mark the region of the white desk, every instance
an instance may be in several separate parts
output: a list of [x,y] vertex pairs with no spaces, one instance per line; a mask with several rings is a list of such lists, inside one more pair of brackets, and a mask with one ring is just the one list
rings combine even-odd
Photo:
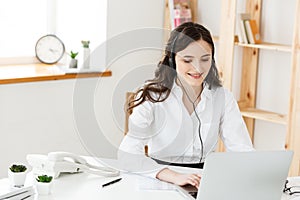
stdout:
[[[121,174],[122,179],[120,182],[110,185],[106,187],[102,188],[102,184],[107,182],[116,178],[103,178],[99,176],[90,174],[82,173],[77,174],[66,174],[54,180],[53,184],[52,193],[46,196],[36,195],[35,199],[42,200],[69,200],[67,199],[78,200],[87,199],[91,200],[96,199],[118,200],[123,199],[138,200],[142,199],[145,200],[162,199],[182,200],[185,198],[176,191],[169,190],[153,191],[144,191],[139,190],[138,183],[138,177],[135,175],[131,175]],[[33,176],[30,174],[27,175],[26,185],[30,185],[33,181]],[[10,184],[7,178],[0,180],[0,185],[5,184]]]
[[[141,190],[139,186],[139,181],[141,177],[137,175],[121,173],[122,180],[120,182],[110,185],[106,187],[102,188],[102,184],[106,183],[117,178],[118,177],[109,178],[105,178],[100,176],[84,173],[80,173],[78,174],[63,174],[53,181],[53,187],[52,194],[45,196],[38,196],[37,194],[35,199],[42,200],[64,200],[68,199],[77,200],[87,199],[91,200],[95,199],[101,199],[118,200],[122,199],[139,200],[141,199],[146,200],[160,199],[169,200],[184,200],[185,198],[180,193],[175,190]],[[27,176],[26,183],[25,185],[30,185],[35,181],[33,176],[30,172]],[[283,194],[282,200],[300,200],[300,196],[296,197],[290,196]],[[0,186],[4,184],[9,184],[7,177],[6,179],[0,179]],[[300,183],[300,176],[291,180]],[[174,169],[180,169],[181,172],[183,168],[174,167]],[[196,169],[192,169],[193,172]],[[183,171],[184,173],[187,169]]]
[[[149,191],[139,189],[138,182],[139,177],[135,175],[121,174],[122,180],[119,182],[106,187],[102,189],[102,184],[114,179],[116,178],[104,178],[99,176],[83,173],[77,174],[71,174],[63,175],[57,179],[55,179],[53,187],[52,194],[45,196],[38,196],[37,194],[35,199],[42,200],[65,200],[69,199],[76,200],[88,199],[91,200],[95,199],[100,200],[98,199],[118,200],[122,199],[139,200],[141,199],[146,200],[160,199],[169,200],[183,200],[185,199],[181,194],[174,190],[155,190]],[[286,195],[283,195],[282,200],[299,200],[300,197],[294,197]],[[32,175],[28,173],[27,184],[29,184],[32,182]],[[9,184],[8,179],[1,179],[0,184]]]

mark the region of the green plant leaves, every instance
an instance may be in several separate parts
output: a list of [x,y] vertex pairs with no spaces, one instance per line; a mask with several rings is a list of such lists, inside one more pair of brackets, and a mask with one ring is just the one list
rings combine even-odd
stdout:
[[52,181],[53,177],[52,176],[42,175],[40,176],[39,176],[35,179],[39,182],[48,183]]
[[74,53],[76,52],[71,51],[70,54],[71,58],[74,59],[75,59],[75,58],[78,54],[78,52]]
[[9,168],[12,172],[18,173],[19,172],[25,172],[27,170],[26,166],[22,165],[18,165],[14,164]]

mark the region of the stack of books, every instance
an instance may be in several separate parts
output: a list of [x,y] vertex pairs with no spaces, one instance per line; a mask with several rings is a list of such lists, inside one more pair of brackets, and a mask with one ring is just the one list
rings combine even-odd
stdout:
[[2,184],[0,188],[0,200],[33,200],[34,198],[35,190],[33,186],[27,186],[19,188],[15,187],[8,186],[10,185],[8,184]]
[[261,39],[257,24],[255,20],[253,19],[251,19],[250,14],[246,13],[239,13],[238,16],[238,26],[239,24],[238,35],[239,41],[240,43],[251,44],[259,44],[261,43]]

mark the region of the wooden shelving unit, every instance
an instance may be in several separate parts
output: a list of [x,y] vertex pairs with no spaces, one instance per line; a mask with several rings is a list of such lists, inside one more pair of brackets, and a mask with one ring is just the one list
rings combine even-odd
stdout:
[[[165,0],[165,15],[164,24],[164,28],[168,30],[171,30],[171,17],[172,17],[170,13],[169,2],[171,1],[175,1],[173,0]],[[197,0],[190,0],[190,3],[192,15],[192,21],[196,22],[197,20],[197,14],[198,16],[197,7]]]
[[287,125],[287,116],[285,115],[273,112],[262,110],[254,108],[241,108],[241,112],[244,117],[250,118],[263,120],[271,122],[280,124]]
[[[220,32],[219,37],[214,37],[214,41],[218,41],[218,67],[225,87],[231,90],[232,86],[234,51],[235,46],[239,46],[243,49],[241,90],[238,102],[251,138],[254,139],[254,126],[255,120],[261,120],[284,125],[287,127],[285,148],[294,151],[294,155],[289,176],[300,176],[300,0],[296,0],[294,25],[293,32],[293,41],[291,45],[262,42],[261,44],[244,44],[240,43],[235,40],[236,16],[237,0],[221,1],[221,9]],[[256,108],[257,83],[259,50],[265,50],[282,52],[291,54],[291,79],[289,101],[289,108],[286,113],[278,113],[268,110],[263,110]],[[246,5],[245,12],[250,13],[252,19],[256,20],[259,30],[261,25],[262,3],[263,0],[246,0]],[[168,4],[168,0],[166,0],[165,28],[170,29],[170,16]],[[197,0],[191,0],[193,17],[197,16]],[[224,150],[222,143],[219,143],[219,149]],[[192,21],[197,21],[196,17]]]
[[248,44],[240,43],[236,43],[234,44],[242,47],[245,47],[261,49],[277,51],[288,52],[292,52],[292,46],[288,45],[280,44],[270,43],[265,43],[267,42],[260,44]]
[[[243,48],[241,89],[240,93],[239,104],[240,108],[251,137],[253,140],[254,134],[254,127],[255,119],[263,120],[274,123],[282,124],[287,126],[286,141],[286,148],[294,151],[294,156],[290,170],[290,176],[300,176],[300,0],[297,0],[295,6],[294,33],[292,45],[267,43],[263,42],[262,44],[245,44],[234,42],[237,0],[222,1],[220,36],[219,43],[219,59],[218,57],[220,74],[223,79],[225,87],[231,89],[233,68],[234,48],[235,46],[239,46]],[[277,113],[271,111],[267,111],[256,108],[257,77],[258,69],[258,58],[260,49],[275,51],[287,52],[291,54],[291,58],[292,64],[290,90],[289,103],[289,108],[285,114]],[[245,12],[250,13],[252,19],[256,20],[259,30],[262,10],[262,0],[247,0],[246,5]],[[222,150],[222,145],[219,146]]]

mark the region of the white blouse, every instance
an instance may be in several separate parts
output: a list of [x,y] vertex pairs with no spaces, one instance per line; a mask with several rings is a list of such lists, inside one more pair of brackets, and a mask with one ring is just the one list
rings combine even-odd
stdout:
[[[164,102],[153,103],[148,100],[133,109],[133,113],[129,116],[129,130],[127,134],[120,145],[119,150],[133,155],[143,155],[143,164],[144,168],[147,162],[154,167],[153,160],[144,156],[144,146],[148,145],[149,149],[148,152],[149,156],[166,162],[183,163],[199,163],[201,155],[201,146],[198,128],[199,124],[196,113],[200,119],[200,132],[203,143],[203,153],[202,162],[204,162],[208,154],[216,150],[219,136],[220,136],[224,143],[226,151],[251,151],[253,148],[248,132],[241,115],[237,104],[231,92],[221,87],[209,90],[208,86],[205,86],[201,95],[201,99],[191,116],[182,102],[183,91],[175,82],[169,96]],[[126,159],[126,165],[130,165],[130,160]],[[142,166],[134,166],[138,168]]]

